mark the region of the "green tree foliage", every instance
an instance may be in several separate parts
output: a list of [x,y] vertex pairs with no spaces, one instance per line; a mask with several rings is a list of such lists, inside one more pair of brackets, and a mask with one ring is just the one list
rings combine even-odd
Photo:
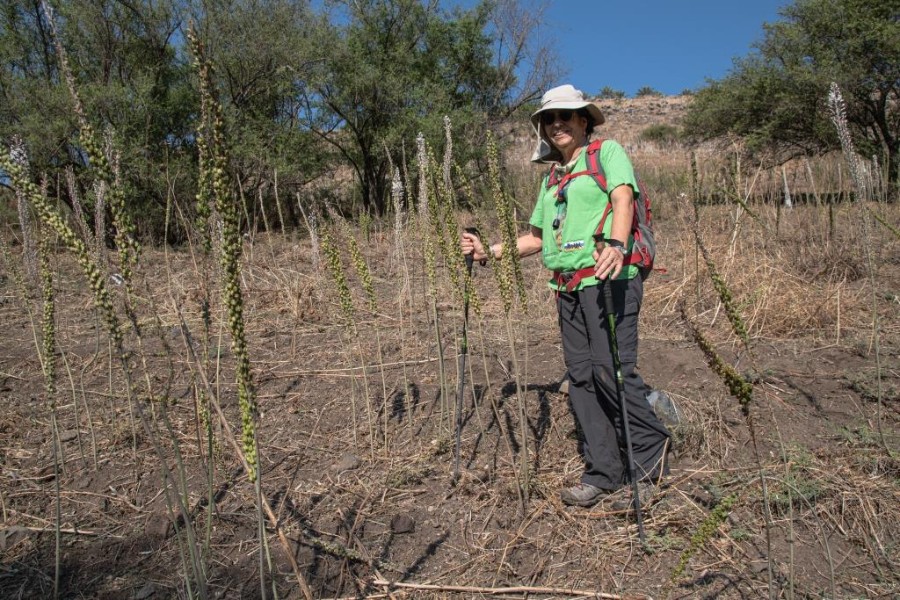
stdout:
[[[173,0],[142,4],[140,11],[124,2],[73,0],[57,5],[56,24],[86,108],[97,132],[113,131],[113,141],[120,154],[121,174],[134,212],[144,216],[140,223],[145,236],[160,233],[156,225],[164,211],[166,195],[174,183],[166,180],[165,168],[181,173],[191,157],[181,151],[190,131],[188,120],[195,104],[184,63],[179,61],[173,43],[180,23],[179,6]],[[86,165],[87,155],[78,145],[76,120],[69,94],[60,76],[53,39],[39,2],[3,0],[0,17],[0,136],[7,140],[13,133],[22,136],[28,146],[34,174],[46,174],[50,181],[64,181],[60,172],[68,166],[80,173]],[[81,195],[90,209],[89,182],[79,181]],[[64,200],[66,185],[60,185]],[[182,175],[179,184],[188,181]]]
[[[492,0],[448,12],[432,0],[333,0],[311,3],[307,0],[156,0],[147,3],[116,0],[48,0],[56,12],[53,20],[70,63],[78,92],[93,131],[108,135],[118,155],[125,200],[143,238],[157,241],[164,228],[167,200],[176,200],[180,217],[168,226],[191,223],[192,199],[196,195],[198,92],[185,39],[189,21],[209,53],[228,126],[231,182],[240,185],[251,221],[240,226],[254,226],[260,210],[275,224],[275,173],[283,212],[291,220],[296,190],[322,174],[331,178],[327,190],[338,188],[336,173],[351,166],[366,210],[382,212],[387,208],[388,151],[397,159],[420,131],[432,139],[443,139],[442,118],[451,117],[457,141],[454,155],[464,162],[479,148],[488,124],[512,113],[540,95],[550,80],[553,53],[536,42],[543,0]],[[87,213],[92,211],[92,182],[87,175],[88,155],[80,145],[77,120],[59,66],[50,26],[38,0],[0,0],[0,138],[24,137],[35,180],[45,176],[67,201],[64,170],[73,167]]]
[[[336,147],[353,168],[365,207],[380,213],[388,207],[388,157],[385,149],[396,152],[420,131],[432,139],[440,136],[444,114],[450,117],[459,140],[478,141],[489,116],[502,114],[511,101],[518,80],[511,73],[524,55],[518,50],[499,63],[495,60],[496,48],[488,31],[495,6],[485,1],[470,9],[445,13],[436,3],[413,0],[356,0],[343,3],[347,23],[319,27],[320,46],[328,49],[311,84],[309,113],[315,130]],[[457,144],[454,154],[464,160],[475,144]],[[530,96],[538,95],[543,79],[535,84]]]
[[649,126],[642,130],[640,134],[640,139],[646,141],[651,141],[666,144],[670,144],[679,142],[681,137],[681,132],[676,126],[669,124],[662,123]]
[[695,138],[705,139],[731,133],[744,136],[753,150],[773,150],[779,159],[836,148],[838,143],[825,106],[829,84],[834,80],[844,91],[848,105],[848,117],[860,151],[867,156],[885,157],[890,179],[896,186],[900,153],[900,0],[797,0],[781,10],[782,20],[765,26],[764,39],[756,45],[757,52],[736,62],[730,74],[722,80],[714,81],[698,92],[686,118],[686,131]]
[[251,208],[247,211],[255,221],[259,210],[266,210],[256,200],[262,196],[268,208],[271,223],[275,223],[275,210],[272,206],[276,172],[284,212],[291,223],[299,221],[290,192],[324,171],[331,157],[323,155],[322,143],[310,132],[305,116],[306,95],[313,64],[330,51],[327,42],[317,47],[313,37],[322,18],[313,13],[307,2],[292,0],[208,0],[202,3],[204,10],[198,17],[200,37],[216,70],[218,92],[225,109],[228,122],[232,167],[241,185],[245,201]]

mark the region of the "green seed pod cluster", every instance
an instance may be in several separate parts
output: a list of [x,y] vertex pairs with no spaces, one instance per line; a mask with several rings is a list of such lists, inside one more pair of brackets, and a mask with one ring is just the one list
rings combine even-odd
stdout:
[[737,373],[734,368],[724,362],[710,343],[688,317],[683,303],[680,308],[682,316],[689,330],[694,341],[706,357],[710,369],[720,377],[728,388],[732,396],[738,400],[743,415],[749,418],[752,399],[753,386]]
[[512,200],[503,188],[501,175],[499,151],[495,139],[489,132],[487,143],[488,174],[490,191],[494,201],[501,229],[501,240],[504,249],[500,259],[500,268],[495,270],[506,314],[511,310],[513,297],[513,285],[518,296],[523,312],[528,313],[527,298],[520,258],[516,250],[517,244],[517,235]]
[[727,518],[737,501],[737,496],[733,494],[722,499],[704,520],[691,537],[689,547],[682,552],[677,566],[673,571],[669,581],[669,585],[674,584],[684,571],[690,558],[714,536],[719,527]]
[[131,294],[131,283],[133,272],[133,267],[137,264],[141,249],[136,237],[135,225],[127,208],[125,195],[119,174],[118,159],[113,154],[112,146],[110,141],[109,150],[114,162],[111,169],[107,172],[98,173],[101,179],[107,183],[108,189],[107,195],[114,226],[116,247],[118,251],[121,273],[125,283],[127,292]]
[[372,217],[368,211],[362,211],[359,216],[359,226],[367,243],[370,242],[371,234],[373,223]]
[[374,315],[378,313],[377,299],[370,270],[357,241],[346,222],[342,218],[340,220],[343,236],[347,241],[351,259],[356,273],[362,285],[368,309]]
[[40,238],[39,251],[39,257],[42,300],[42,350],[43,358],[42,362],[45,379],[45,388],[53,410],[55,407],[55,349],[56,345],[55,324],[55,305],[53,283],[53,274],[50,262],[51,242],[47,231]]
[[212,251],[212,238],[210,228],[210,222],[213,191],[212,173],[213,165],[210,159],[210,149],[207,143],[207,134],[201,130],[197,137],[198,159],[198,189],[196,197],[196,215],[195,226],[201,237],[200,248],[205,255],[210,255]]
[[222,273],[222,296],[228,315],[228,324],[232,340],[231,347],[237,361],[236,378],[242,429],[241,435],[243,454],[250,468],[249,479],[254,482],[258,474],[258,462],[256,438],[256,425],[258,418],[258,409],[245,333],[243,313],[243,298],[240,282],[242,246],[236,202],[228,181],[228,159],[225,141],[225,124],[221,105],[216,97],[212,82],[212,68],[206,60],[202,46],[193,29],[189,29],[188,37],[195,59],[195,65],[200,76],[201,112],[201,121],[208,132],[207,158],[203,165],[205,172],[200,174],[200,179],[207,181],[222,223],[222,242],[220,252],[220,262]]
[[736,306],[730,290],[724,280],[718,272],[717,268],[700,235],[698,224],[695,219],[692,227],[694,236],[708,269],[709,275],[715,290],[725,310],[728,319],[734,333],[743,343],[748,350],[750,342],[746,326]]
[[55,26],[55,21],[52,9],[45,1],[42,5],[52,33],[60,69],[66,82],[73,104],[73,108],[79,124],[79,135],[82,146],[88,157],[91,166],[98,178],[107,183],[109,190],[109,203],[116,232],[115,237],[121,263],[120,268],[126,287],[127,294],[131,296],[131,287],[132,269],[136,264],[141,250],[135,236],[135,228],[126,207],[125,196],[116,173],[98,136],[89,122],[78,92],[74,76],[70,67],[65,49],[62,45]]
[[209,400],[204,390],[198,390],[198,397],[199,417],[201,425],[201,429],[206,432],[212,447],[212,459],[221,460],[222,456],[222,449],[218,439],[215,435],[209,405]]
[[327,227],[322,227],[321,232],[320,241],[322,250],[325,257],[328,270],[337,289],[341,307],[341,310],[347,326],[352,328],[355,322],[355,313],[353,305],[351,292],[349,288],[340,255],[333,241],[330,233]]
[[[466,272],[464,276],[465,277],[464,284],[470,306],[474,311],[477,316],[481,316],[481,306],[480,297],[474,284],[473,274]],[[461,192],[465,198],[472,199],[474,196],[463,171],[459,164],[454,164],[454,170],[461,188]],[[480,232],[486,231],[476,215],[474,218],[474,227]],[[492,255],[489,259],[493,263],[497,261]],[[487,240],[481,240],[486,243]],[[465,261],[465,256],[462,260]]]
[[429,184],[429,179],[433,170],[430,167],[430,153],[422,133],[417,136],[417,160],[419,173],[418,196],[418,211],[419,233],[425,257],[425,269],[429,285],[428,289],[433,296],[437,296],[436,257],[435,239],[431,232],[434,228],[434,207],[437,201],[434,197],[434,186]]
[[41,193],[38,187],[27,178],[27,174],[23,167],[5,155],[0,157],[0,166],[9,176],[15,189],[21,191],[34,207],[40,220],[57,234],[65,246],[73,252],[92,289],[95,304],[103,317],[109,334],[114,341],[117,349],[121,349],[123,338],[117,317],[102,273],[83,242],[68,225],[47,197]]
[[437,161],[430,150],[428,156],[428,162],[429,182],[431,186],[429,213],[431,226],[431,233],[444,259],[452,288],[455,292],[460,305],[463,300],[463,291],[460,285],[460,274],[464,269],[464,259],[457,244],[458,234],[457,228],[450,225],[456,223],[456,218],[454,212],[455,206],[452,190],[448,185],[443,171],[438,173]]

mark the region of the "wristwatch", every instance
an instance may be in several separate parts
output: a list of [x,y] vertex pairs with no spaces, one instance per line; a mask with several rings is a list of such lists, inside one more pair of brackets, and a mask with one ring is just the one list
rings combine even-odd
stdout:
[[608,246],[613,248],[620,252],[625,257],[629,256],[630,252],[630,249],[626,248],[624,243],[614,238],[605,239],[602,234],[594,234],[593,237],[595,243],[604,243]]

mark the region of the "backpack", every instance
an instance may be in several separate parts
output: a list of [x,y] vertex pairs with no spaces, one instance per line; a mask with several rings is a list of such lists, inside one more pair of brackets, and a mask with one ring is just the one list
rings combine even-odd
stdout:
[[[631,231],[633,239],[632,252],[625,258],[624,265],[637,265],[640,269],[642,277],[646,278],[653,269],[653,264],[656,252],[656,245],[653,232],[650,194],[639,177],[637,181],[640,194],[634,201],[634,216]],[[561,193],[565,186],[576,177],[589,174],[604,193],[608,193],[606,177],[599,156],[604,139],[591,141],[586,150],[587,170],[567,174],[561,179],[557,177],[556,170],[552,168],[547,179],[547,188],[558,185],[557,195]],[[604,211],[597,229],[597,234],[602,233],[606,220],[613,208],[610,201]]]

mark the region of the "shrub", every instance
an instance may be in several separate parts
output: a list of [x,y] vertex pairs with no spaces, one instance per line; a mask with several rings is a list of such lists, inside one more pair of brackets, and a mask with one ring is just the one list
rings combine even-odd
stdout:
[[623,99],[626,95],[624,91],[618,90],[613,88],[609,86],[604,86],[598,94],[598,98],[603,99],[610,99],[619,100]]
[[644,141],[649,141],[663,143],[674,143],[680,141],[682,136],[680,129],[674,125],[666,124],[654,124],[644,129],[640,134],[640,139]]
[[649,86],[642,86],[636,93],[636,98],[647,97],[661,97],[665,94]]

